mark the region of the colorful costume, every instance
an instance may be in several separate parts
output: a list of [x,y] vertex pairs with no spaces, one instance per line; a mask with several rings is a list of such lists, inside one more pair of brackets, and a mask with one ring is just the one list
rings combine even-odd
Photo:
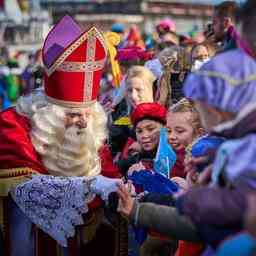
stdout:
[[202,238],[210,244],[215,245],[228,236],[242,229],[244,213],[247,207],[246,202],[246,198],[249,193],[255,189],[255,172],[256,168],[254,159],[255,151],[255,106],[256,92],[255,88],[256,80],[255,76],[256,68],[255,60],[239,49],[218,55],[206,64],[198,71],[188,77],[184,87],[185,95],[192,100],[203,102],[210,106],[225,112],[234,113],[234,119],[221,123],[213,128],[212,133],[229,139],[220,145],[213,163],[212,180],[211,186],[204,187],[192,190],[179,199],[179,208],[181,212],[190,217],[197,226]]
[[[44,81],[45,93],[40,92],[38,96],[23,97],[29,101],[27,107],[22,98],[18,103],[16,109],[10,108],[0,114],[0,150],[1,154],[0,161],[0,219],[3,226],[5,246],[5,255],[33,256],[38,255],[80,255],[82,246],[78,241],[90,241],[93,230],[101,221],[103,199],[107,200],[108,194],[115,186],[116,179],[111,180],[103,176],[114,178],[120,177],[118,170],[113,164],[109,149],[101,143],[97,148],[95,159],[95,169],[77,175],[74,167],[65,176],[64,165],[61,169],[60,152],[52,155],[56,158],[56,166],[59,166],[60,173],[55,175],[55,171],[46,164],[46,159],[43,153],[49,154],[49,140],[47,139],[40,150],[34,129],[36,124],[35,117],[40,111],[47,111],[40,117],[46,118],[43,122],[39,121],[44,126],[41,135],[48,130],[48,137],[54,133],[58,134],[56,126],[59,121],[55,120],[52,127],[46,121],[54,121],[50,117],[52,113],[47,112],[49,107],[65,115],[66,111],[71,111],[90,109],[91,113],[100,115],[101,125],[105,127],[105,121],[104,113],[96,103],[100,80],[106,57],[106,50],[103,36],[95,27],[86,32],[82,32],[79,27],[69,16],[65,16],[50,32],[45,41],[43,49],[43,59],[45,67]],[[43,98],[43,104],[38,106],[39,98]],[[90,143],[95,143],[96,137]],[[62,246],[57,246],[56,241]],[[32,174],[36,176],[27,177]],[[86,228],[83,224],[87,224]]]
[[250,57],[240,50],[233,50],[217,56],[207,63],[198,71],[190,75],[186,81],[184,88],[185,96],[195,101],[199,101],[209,106],[225,112],[234,113],[234,119],[230,121],[224,122],[219,125],[214,127],[212,132],[229,139],[220,146],[213,164],[212,180],[212,184],[198,188],[193,188],[175,201],[175,207],[158,206],[156,208],[154,204],[135,202],[130,217],[136,226],[148,228],[152,228],[157,231],[175,238],[193,242],[203,241],[215,247],[223,239],[240,231],[243,227],[244,214],[247,207],[246,199],[249,194],[255,191],[255,124],[255,103],[256,95],[255,84],[256,78],[255,74],[256,70],[255,60]]

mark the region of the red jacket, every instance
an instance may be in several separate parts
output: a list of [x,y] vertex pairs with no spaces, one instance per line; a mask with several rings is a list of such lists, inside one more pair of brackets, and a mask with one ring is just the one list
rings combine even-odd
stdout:
[[176,151],[177,158],[176,162],[171,172],[171,177],[178,177],[185,178],[186,176],[185,172],[184,171],[185,166],[184,168],[185,153],[185,149],[183,149],[181,150],[177,152]]
[[[21,168],[28,168],[36,172],[42,174],[48,174],[48,172],[41,160],[40,155],[36,151],[31,141],[30,136],[31,127],[30,120],[26,117],[21,115],[16,112],[15,108],[10,108],[0,113],[0,179],[22,176],[26,174]],[[102,169],[101,174],[107,177],[116,178],[121,176],[117,167],[113,162],[111,153],[107,145],[105,145],[99,150],[99,154],[101,159],[101,165]],[[3,170],[9,170],[7,178],[5,174]],[[17,172],[15,168],[20,168],[22,170]],[[14,171],[10,170],[10,169],[14,168]]]

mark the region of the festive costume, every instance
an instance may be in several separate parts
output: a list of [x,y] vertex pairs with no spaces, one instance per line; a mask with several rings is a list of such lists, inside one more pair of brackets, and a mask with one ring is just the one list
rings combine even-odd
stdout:
[[[247,196],[255,190],[255,162],[253,157],[255,154],[254,146],[255,134],[255,99],[256,95],[255,84],[255,75],[256,67],[253,59],[240,50],[233,50],[217,56],[207,63],[199,70],[189,76],[185,84],[184,89],[185,95],[193,100],[203,102],[209,106],[214,107],[222,111],[234,113],[235,117],[232,121],[226,122],[214,127],[213,132],[230,139],[223,143],[220,147],[213,165],[212,179],[213,181],[211,185],[192,189],[178,199],[175,204],[176,208],[161,206],[156,208],[155,205],[147,203],[135,203],[131,213],[130,218],[137,226],[148,228],[152,228],[158,231],[162,234],[166,234],[187,241],[204,241],[214,247],[225,238],[237,232],[243,228],[244,213],[247,206],[246,200]],[[160,227],[160,220],[163,220],[163,225]],[[167,217],[164,222],[165,212]]]
[[[166,116],[167,112],[165,108],[159,104],[157,103],[143,103],[138,105],[132,113],[131,116],[131,121],[134,127],[136,127],[137,123],[145,119],[152,120],[154,120],[164,125],[166,122]],[[149,159],[153,160],[156,154],[156,149],[151,152],[144,152],[142,149],[142,152],[135,154],[130,154],[133,153],[128,151],[128,146],[130,146],[134,141],[133,139],[129,138],[127,142],[127,147],[125,147],[125,152],[124,150],[123,158],[117,162],[117,164],[124,176],[125,175],[126,175],[128,170],[130,166],[136,163],[137,163],[143,159]]]
[[[220,145],[213,163],[212,180],[212,185],[192,190],[178,200],[178,203],[180,211],[191,218],[197,225],[203,239],[209,243],[216,246],[224,238],[242,229],[243,217],[246,207],[246,198],[249,193],[255,189],[255,172],[256,168],[254,159],[255,151],[255,104],[256,92],[255,88],[256,78],[255,74],[256,70],[255,60],[239,49],[218,55],[187,79],[184,88],[185,93],[188,98],[202,102],[221,111],[233,113],[235,116],[232,120],[224,122],[216,126],[212,129],[212,133],[229,139]],[[232,62],[234,58],[238,61],[236,63]],[[193,212],[197,212],[196,216]]]
[[232,255],[236,256],[240,255],[249,256],[254,255],[256,250],[256,243],[255,238],[253,238],[250,234],[244,233],[242,233],[226,241],[222,244],[218,250],[217,255],[216,253],[217,256]]
[[[86,32],[82,32],[79,27],[69,16],[65,16],[50,32],[45,41],[43,49],[43,61],[45,66],[44,83],[45,93],[41,93],[44,98],[44,104],[37,109],[33,109],[34,113],[20,111],[22,105],[17,105],[16,109],[10,108],[0,114],[0,150],[1,154],[0,165],[0,204],[1,227],[3,224],[5,245],[5,255],[62,255],[80,255],[82,246],[81,241],[90,241],[89,235],[94,233],[93,229],[100,223],[102,212],[102,207],[103,200],[107,200],[108,193],[112,191],[117,180],[110,180],[104,177],[120,177],[118,170],[113,164],[109,149],[105,146],[99,148],[97,160],[100,164],[86,174],[77,175],[71,171],[67,176],[63,171],[56,177],[48,174],[54,174],[53,169],[47,168],[45,160],[41,152],[34,146],[37,144],[33,138],[34,116],[42,109],[52,106],[59,112],[62,106],[63,110],[89,109],[95,106],[102,71],[106,58],[106,49],[103,36],[95,27]],[[28,96],[32,106],[38,102],[37,98],[33,96]],[[49,118],[50,113],[45,112],[44,117]],[[47,153],[47,148],[43,146],[43,150]],[[57,246],[56,240],[61,247]],[[27,177],[32,174],[36,176]]]
[[154,120],[164,124],[166,123],[166,119],[167,111],[163,106],[157,103],[141,103],[135,108],[131,115],[131,120],[135,128],[139,121],[141,121],[145,119],[150,120]]
[[[159,135],[159,143],[157,148],[151,152],[147,152],[143,151],[129,158],[127,162],[135,159],[137,163],[141,161],[147,170],[143,171],[135,172],[127,178],[133,182],[137,192],[145,191],[149,192],[149,196],[152,193],[158,193],[164,196],[169,195],[178,190],[177,184],[168,179],[176,160],[176,155],[169,145],[167,143],[167,132],[165,128],[161,128]],[[135,228],[136,238],[141,245],[140,252],[141,255],[152,255],[153,253],[157,255],[169,255],[170,251],[176,248],[176,241],[168,239],[165,237],[160,235],[152,229],[148,230],[140,229]],[[157,103],[142,103],[137,106],[131,114],[131,118],[134,128],[143,120],[152,120],[165,125],[166,121],[167,110],[161,105]],[[153,172],[149,170],[154,170],[154,174]]]

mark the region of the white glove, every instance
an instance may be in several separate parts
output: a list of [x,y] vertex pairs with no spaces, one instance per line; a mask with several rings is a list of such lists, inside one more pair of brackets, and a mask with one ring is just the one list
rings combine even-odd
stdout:
[[90,188],[92,192],[100,196],[102,199],[103,200],[107,202],[109,194],[113,192],[116,192],[118,188],[117,185],[117,183],[119,183],[123,181],[120,179],[108,178],[104,176],[100,175],[97,176],[95,176],[94,179],[91,184]]

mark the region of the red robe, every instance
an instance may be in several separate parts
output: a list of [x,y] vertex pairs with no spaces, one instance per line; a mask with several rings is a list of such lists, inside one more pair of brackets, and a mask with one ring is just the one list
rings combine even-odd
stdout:
[[[14,108],[10,108],[0,113],[0,173],[2,169],[19,168],[24,167],[28,167],[39,173],[43,174],[47,174],[48,172],[44,166],[39,155],[35,150],[31,141],[30,136],[31,125],[29,119],[17,113]],[[107,177],[113,178],[120,177],[119,169],[113,164],[113,160],[109,149],[107,145],[103,145],[99,152],[101,160],[101,167],[102,169],[101,174]]]
[[[43,174],[48,174],[47,170],[43,164],[39,154],[35,150],[30,138],[31,124],[28,118],[17,113],[15,108],[10,108],[0,113],[0,186],[8,185],[13,185],[11,181],[19,177],[21,178],[32,172]],[[117,167],[113,164],[111,152],[106,144],[98,151],[101,158],[101,165],[102,169],[101,174],[107,177],[116,178],[121,176]],[[102,203],[101,198],[97,198],[89,204],[89,209],[94,209],[100,207]]]

